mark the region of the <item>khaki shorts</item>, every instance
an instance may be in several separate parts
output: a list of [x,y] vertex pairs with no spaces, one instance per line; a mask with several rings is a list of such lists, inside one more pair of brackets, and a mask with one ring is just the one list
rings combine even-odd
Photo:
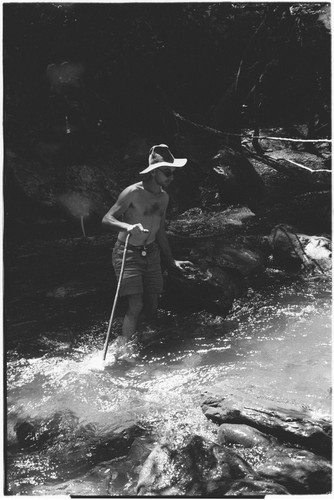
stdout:
[[[147,247],[147,256],[141,256],[141,249],[137,249],[132,246],[127,248],[126,257],[122,282],[120,288],[120,296],[149,293],[150,294],[161,294],[163,289],[163,280],[161,268],[160,250],[157,244],[154,242]],[[113,266],[118,280],[119,279],[124,249],[124,243],[118,240],[115,245],[113,250],[112,259]]]

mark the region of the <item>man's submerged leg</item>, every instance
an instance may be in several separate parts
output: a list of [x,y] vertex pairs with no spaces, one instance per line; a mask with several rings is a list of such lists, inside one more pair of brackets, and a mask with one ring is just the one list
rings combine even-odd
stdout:
[[133,357],[135,355],[135,351],[134,346],[130,344],[130,340],[136,331],[137,326],[139,317],[141,312],[143,308],[143,298],[142,294],[128,295],[128,308],[126,312],[125,316],[123,320],[122,330],[122,334],[115,340],[114,345],[114,355],[115,359],[120,358],[120,357],[124,359]]
[[139,317],[141,312],[143,308],[143,294],[136,294],[134,295],[128,295],[128,308],[123,321],[122,330],[122,334],[127,340],[135,333]]
[[157,311],[160,294],[145,293],[144,298],[144,303],[145,321],[142,322],[140,336],[141,340],[149,339],[156,331],[158,324]]
[[156,322],[157,318],[157,312],[158,306],[159,294],[146,293],[145,296],[145,311],[146,319],[151,322]]

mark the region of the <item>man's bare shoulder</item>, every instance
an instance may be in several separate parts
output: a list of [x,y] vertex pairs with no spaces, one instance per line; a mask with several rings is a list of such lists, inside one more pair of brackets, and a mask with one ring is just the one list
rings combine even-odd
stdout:
[[142,190],[143,189],[142,182],[138,182],[128,186],[121,192],[121,197],[130,196]]

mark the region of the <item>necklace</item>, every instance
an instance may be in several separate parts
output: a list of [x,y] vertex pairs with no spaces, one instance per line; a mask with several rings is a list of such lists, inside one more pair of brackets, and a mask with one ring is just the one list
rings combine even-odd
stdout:
[[149,231],[147,238],[145,240],[143,247],[141,251],[141,255],[144,257],[148,256],[147,255],[147,250],[146,243],[148,240],[150,236],[152,229],[152,227]]

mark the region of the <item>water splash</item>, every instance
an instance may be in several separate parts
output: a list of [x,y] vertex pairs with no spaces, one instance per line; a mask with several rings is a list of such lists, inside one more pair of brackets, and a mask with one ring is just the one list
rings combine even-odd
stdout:
[[84,217],[82,214],[80,217],[81,223],[81,227],[84,238],[86,238],[86,236],[84,224]]
[[58,197],[59,204],[63,206],[74,217],[80,219],[81,230],[83,234],[84,238],[86,238],[86,233],[84,225],[84,218],[89,216],[92,206],[92,202],[86,197],[80,193],[74,192],[66,193]]

